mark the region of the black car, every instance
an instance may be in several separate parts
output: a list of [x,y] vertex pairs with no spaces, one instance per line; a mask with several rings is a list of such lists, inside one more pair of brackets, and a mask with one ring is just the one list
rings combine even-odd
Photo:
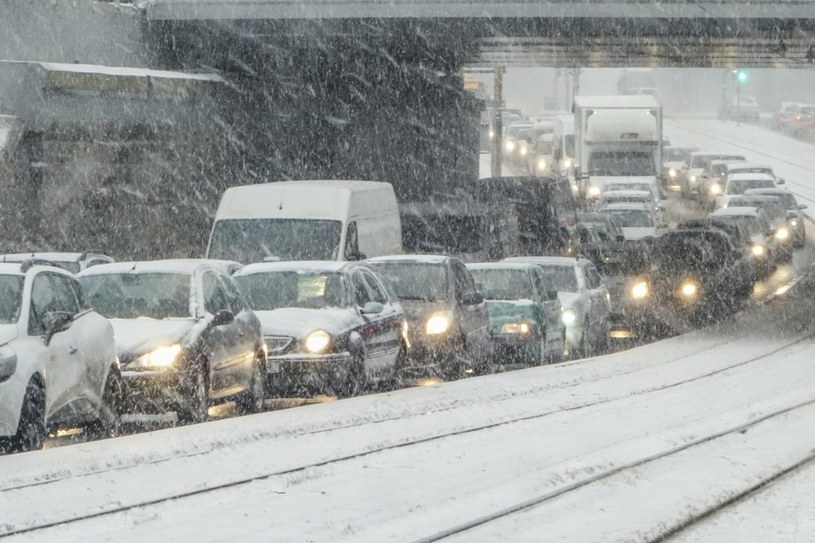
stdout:
[[632,288],[631,293],[656,311],[669,307],[673,314],[689,318],[693,322],[698,322],[727,313],[735,308],[751,294],[755,276],[752,265],[742,250],[735,247],[724,232],[712,229],[685,229],[671,231],[658,238],[651,247],[649,272]]
[[471,273],[460,259],[446,256],[413,255],[375,257],[365,262],[383,276],[401,303],[407,317],[408,360],[405,372],[417,376],[438,376],[448,380],[462,377],[469,373],[491,371],[494,346],[487,307],[484,298],[477,288]]

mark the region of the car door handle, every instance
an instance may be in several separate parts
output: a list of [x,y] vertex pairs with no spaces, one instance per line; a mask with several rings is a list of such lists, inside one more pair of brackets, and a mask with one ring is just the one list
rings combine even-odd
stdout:
[[77,353],[78,352],[78,348],[77,347],[72,345],[72,346],[69,347],[69,354],[71,354],[72,355]]

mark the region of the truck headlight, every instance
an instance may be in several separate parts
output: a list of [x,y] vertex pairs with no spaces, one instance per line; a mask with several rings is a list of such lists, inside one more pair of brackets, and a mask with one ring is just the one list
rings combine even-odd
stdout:
[[501,330],[502,334],[522,335],[526,335],[532,330],[529,324],[525,322],[513,322],[511,323],[506,323],[502,325]]
[[439,335],[447,332],[452,322],[452,313],[449,311],[439,311],[432,314],[427,321],[425,325],[425,331],[427,335]]
[[0,347],[0,382],[3,382],[7,380],[15,373],[17,365],[17,358],[15,350],[7,344]]
[[596,186],[591,186],[588,192],[589,196],[595,197],[599,197],[601,192],[600,187]]
[[674,178],[676,177],[677,173],[675,169],[674,168],[670,168],[669,171],[669,177]]
[[632,299],[638,300],[643,299],[649,295],[649,289],[647,281],[637,281],[632,287],[630,291]]
[[165,369],[172,367],[180,355],[182,347],[179,343],[174,345],[162,346],[142,355],[132,362],[129,366],[134,368]]
[[304,344],[307,351],[314,354],[319,354],[325,352],[331,344],[331,336],[325,330],[317,330],[310,333],[306,338]]
[[563,323],[568,326],[573,324],[576,320],[577,316],[575,311],[572,309],[567,309],[563,311],[562,318]]
[[507,152],[511,152],[514,151],[515,147],[515,143],[512,141],[507,141],[505,145],[505,149]]

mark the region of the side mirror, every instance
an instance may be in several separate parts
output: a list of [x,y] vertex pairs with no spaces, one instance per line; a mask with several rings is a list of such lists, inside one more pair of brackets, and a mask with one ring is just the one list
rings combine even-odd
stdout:
[[547,299],[552,300],[557,300],[558,298],[558,291],[556,290],[551,290],[547,292]]
[[66,330],[70,327],[73,320],[73,316],[71,313],[62,311],[53,311],[45,314],[43,318],[43,322],[45,329],[44,341],[47,346],[50,342],[51,338],[58,333]]
[[625,240],[625,236],[621,234],[618,234],[615,238],[617,242],[624,242]]
[[781,178],[777,178],[776,181],[777,184],[780,185],[784,184],[786,183],[785,179]]
[[361,313],[364,315],[373,315],[382,313],[384,309],[384,305],[378,302],[370,301],[365,304],[361,309]]
[[464,294],[462,298],[462,305],[478,305],[484,301],[483,295],[479,292],[475,291],[471,291]]
[[231,310],[224,309],[217,312],[214,316],[212,322],[212,326],[220,326],[230,324],[234,321],[234,315]]

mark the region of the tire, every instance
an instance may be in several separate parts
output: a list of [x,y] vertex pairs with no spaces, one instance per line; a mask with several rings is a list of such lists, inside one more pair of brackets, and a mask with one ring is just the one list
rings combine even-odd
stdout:
[[352,358],[346,380],[343,384],[342,390],[336,392],[336,396],[347,398],[360,395],[367,387],[367,376],[365,372],[365,361],[363,352],[356,352]]
[[179,422],[184,423],[199,423],[205,421],[208,413],[209,399],[209,385],[205,369],[207,364],[200,364],[190,369],[190,373],[182,384],[181,389],[182,403],[177,412]]
[[538,366],[547,365],[550,361],[550,357],[547,352],[546,331],[543,329],[539,344],[539,355],[535,365]]
[[103,392],[102,402],[98,419],[84,427],[84,434],[90,439],[99,439],[113,437],[119,434],[121,425],[121,415],[123,411],[125,399],[124,383],[119,370],[115,367],[110,368]]
[[466,355],[467,348],[465,338],[460,338],[452,348],[454,350],[450,353],[440,369],[441,377],[446,381],[452,381],[461,379],[467,376],[466,371],[470,365],[470,361]]
[[390,388],[393,390],[401,389],[405,387],[405,379],[404,372],[407,362],[407,349],[404,343],[400,343],[400,348],[396,358],[393,371],[390,382]]
[[258,353],[256,357],[249,383],[246,390],[237,397],[235,401],[237,410],[241,414],[250,414],[257,413],[263,410],[264,401],[266,397],[266,383],[265,366],[262,353]]
[[47,436],[45,416],[45,392],[41,384],[33,380],[27,385],[20,416],[17,431],[11,440],[10,447],[12,452],[23,452],[41,449]]

